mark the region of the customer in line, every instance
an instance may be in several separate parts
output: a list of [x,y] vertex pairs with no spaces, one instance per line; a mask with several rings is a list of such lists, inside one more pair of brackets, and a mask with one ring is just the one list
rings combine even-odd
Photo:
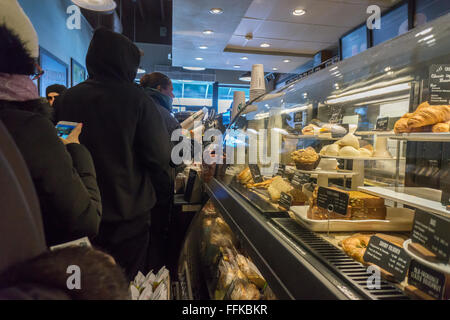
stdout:
[[59,138],[55,128],[50,119],[50,107],[44,99],[39,99],[37,88],[30,78],[35,68],[35,60],[38,56],[38,41],[36,31],[18,3],[13,1],[0,1],[0,41],[1,45],[0,56],[0,117],[20,150],[30,171],[39,199],[43,217],[46,240],[49,246],[87,236],[93,238],[98,232],[102,211],[99,191],[93,162],[88,150],[77,141],[81,130],[81,124],[64,142]]
[[[169,233],[169,228],[173,206],[174,192],[175,169],[171,169],[169,176],[161,174],[157,174],[151,179],[158,187],[156,190],[157,201],[155,206],[152,210],[151,221],[151,254],[152,258],[150,262],[151,269],[159,270],[162,266],[168,265],[170,244]],[[155,102],[158,109],[165,122],[168,132],[170,138],[174,130],[181,128],[179,123],[172,114],[172,103],[174,98],[172,81],[165,75],[158,72],[144,75],[140,80],[140,84],[144,89],[145,93]],[[170,140],[166,142],[172,146],[172,142]]]
[[63,94],[67,89],[64,85],[56,84],[55,84],[48,86],[46,89],[46,97],[51,107],[52,106],[53,108],[55,100],[56,99]]
[[[30,175],[24,160],[8,131],[0,120],[0,295],[0,300],[37,300],[96,299],[129,299],[128,284],[122,270],[115,263],[112,257],[98,250],[90,248],[71,247],[49,252],[47,248],[38,198]],[[80,289],[70,290],[67,285],[67,280],[72,275],[67,273],[67,268],[73,264],[81,268]]]
[[80,122],[84,124],[81,141],[91,151],[97,171],[103,206],[103,217],[96,243],[110,253],[125,270],[130,280],[140,271],[147,274],[149,262],[150,222],[151,211],[156,202],[155,189],[161,187],[152,182],[155,175],[169,176],[170,168],[170,149],[167,129],[157,107],[134,82],[140,62],[140,51],[134,43],[124,36],[101,27],[95,31],[86,58],[86,64],[89,74],[88,80],[68,90],[60,99],[61,104],[58,121],[62,120]]

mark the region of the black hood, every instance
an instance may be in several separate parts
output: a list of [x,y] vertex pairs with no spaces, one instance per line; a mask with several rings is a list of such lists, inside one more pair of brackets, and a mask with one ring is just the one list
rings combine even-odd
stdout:
[[86,63],[90,79],[99,80],[112,80],[124,82],[134,82],[140,62],[140,52],[137,46],[130,40],[124,36],[104,28],[100,28],[95,31],[86,58]]

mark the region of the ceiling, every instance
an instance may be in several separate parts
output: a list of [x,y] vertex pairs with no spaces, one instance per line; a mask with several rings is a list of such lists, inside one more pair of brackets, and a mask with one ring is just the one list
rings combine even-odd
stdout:
[[122,33],[136,42],[171,45],[172,41],[172,0],[114,0],[117,6],[114,14],[100,14],[96,12],[82,9],[83,13],[94,29],[99,26],[105,26],[117,32]]
[[[366,12],[368,6],[375,4],[380,6],[382,12],[399,2],[399,0],[173,0],[173,9],[172,62],[174,66],[195,66],[216,69],[241,70],[251,70],[252,63],[263,63],[267,72],[274,72],[273,68],[277,68],[276,72],[289,73],[311,59],[314,54],[321,50],[335,48],[341,36],[366,20],[370,16]],[[306,14],[299,16],[293,16],[292,11],[299,8],[306,9]],[[209,14],[210,8],[223,8],[223,13],[219,15]],[[208,29],[213,30],[214,35],[205,35],[201,32]],[[270,48],[261,48],[260,43],[270,43]],[[248,33],[252,34],[252,40],[245,39]],[[206,50],[198,49],[202,45],[209,46]],[[245,55],[249,60],[241,60]],[[195,58],[204,58],[200,62]],[[291,62],[282,62],[287,58]]]

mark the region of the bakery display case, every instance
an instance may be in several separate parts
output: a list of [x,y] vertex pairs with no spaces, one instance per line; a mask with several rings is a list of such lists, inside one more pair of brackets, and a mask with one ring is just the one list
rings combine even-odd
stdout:
[[[288,85],[272,93],[270,97],[250,104],[252,112],[239,112],[227,129],[224,144],[225,164],[217,166],[216,175],[206,186],[210,200],[257,269],[278,299],[445,299],[449,297],[450,187],[449,179],[450,165],[450,14]],[[222,258],[231,254],[222,252]]]

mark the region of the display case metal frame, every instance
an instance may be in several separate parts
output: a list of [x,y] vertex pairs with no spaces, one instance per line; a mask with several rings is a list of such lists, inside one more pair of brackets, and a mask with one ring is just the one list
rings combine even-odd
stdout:
[[[383,281],[381,290],[375,294],[363,289],[343,273],[330,267],[323,258],[308,246],[303,246],[292,237],[285,229],[281,228],[282,224],[277,222],[291,222],[293,227],[301,228],[288,218],[281,218],[271,219],[263,215],[239,194],[217,179],[213,179],[206,187],[206,191],[252,260],[261,272],[278,299],[335,299],[352,300],[386,298],[405,299],[405,297],[391,285]],[[352,262],[352,267],[360,273],[365,271],[359,263]],[[365,279],[369,276],[360,275]]]

